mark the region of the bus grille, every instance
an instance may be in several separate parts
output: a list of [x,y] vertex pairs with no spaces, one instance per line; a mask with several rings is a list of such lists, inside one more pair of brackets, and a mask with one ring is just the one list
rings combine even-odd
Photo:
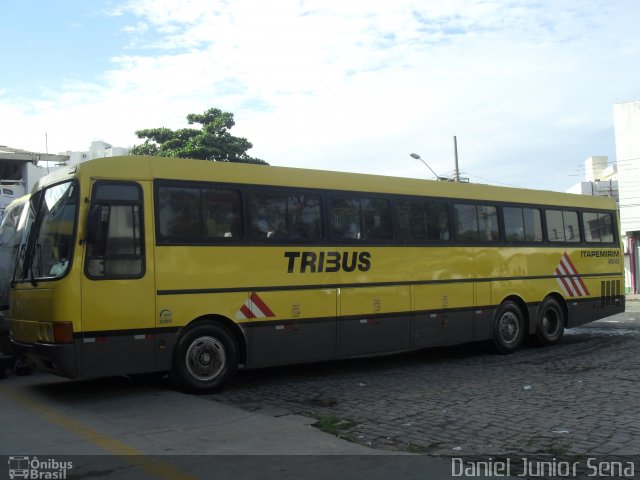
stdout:
[[601,281],[601,307],[615,305],[621,294],[621,280],[611,280],[609,281]]

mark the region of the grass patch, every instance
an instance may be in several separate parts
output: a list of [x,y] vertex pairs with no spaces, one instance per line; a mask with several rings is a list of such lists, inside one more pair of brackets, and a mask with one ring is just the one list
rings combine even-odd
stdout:
[[424,454],[429,452],[429,448],[424,446],[418,445],[411,442],[408,442],[404,447],[402,450],[405,452],[409,453],[418,454]]
[[353,436],[346,432],[356,425],[353,421],[341,418],[331,415],[326,415],[322,416],[316,416],[317,421],[313,426],[324,432],[331,434],[339,438],[342,438],[353,442]]

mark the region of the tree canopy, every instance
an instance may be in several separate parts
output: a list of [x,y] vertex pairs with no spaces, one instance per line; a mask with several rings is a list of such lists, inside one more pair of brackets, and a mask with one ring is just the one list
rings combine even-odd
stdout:
[[213,161],[248,163],[268,165],[265,161],[249,156],[246,152],[254,146],[246,138],[233,136],[229,131],[235,124],[233,114],[216,108],[210,108],[202,114],[187,114],[188,125],[199,124],[202,128],[186,128],[175,130],[163,127],[139,130],[135,132],[138,138],[144,139],[144,143],[135,146],[130,149],[130,155],[145,155],[199,159]]

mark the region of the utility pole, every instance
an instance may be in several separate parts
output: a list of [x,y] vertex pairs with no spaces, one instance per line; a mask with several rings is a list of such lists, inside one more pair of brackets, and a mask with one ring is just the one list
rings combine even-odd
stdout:
[[454,177],[454,181],[456,182],[460,182],[460,175],[458,162],[458,158],[457,139],[455,135],[453,138],[454,150],[455,172]]

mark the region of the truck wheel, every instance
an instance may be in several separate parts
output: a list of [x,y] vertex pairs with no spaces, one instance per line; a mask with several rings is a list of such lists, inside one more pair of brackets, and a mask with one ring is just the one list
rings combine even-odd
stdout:
[[556,300],[552,298],[547,298],[540,307],[536,327],[536,340],[542,345],[547,346],[557,343],[563,335],[566,322],[564,312],[562,308]]
[[170,375],[171,379],[178,389],[190,393],[202,394],[215,392],[230,378],[235,374],[238,364],[237,346],[232,334],[225,328],[217,324],[207,322],[197,324],[185,332],[178,341],[175,348]]
[[499,353],[506,354],[513,353],[522,343],[525,336],[525,324],[522,313],[517,304],[511,301],[505,301],[500,306],[497,311],[494,321],[493,330],[493,342],[494,346]]

